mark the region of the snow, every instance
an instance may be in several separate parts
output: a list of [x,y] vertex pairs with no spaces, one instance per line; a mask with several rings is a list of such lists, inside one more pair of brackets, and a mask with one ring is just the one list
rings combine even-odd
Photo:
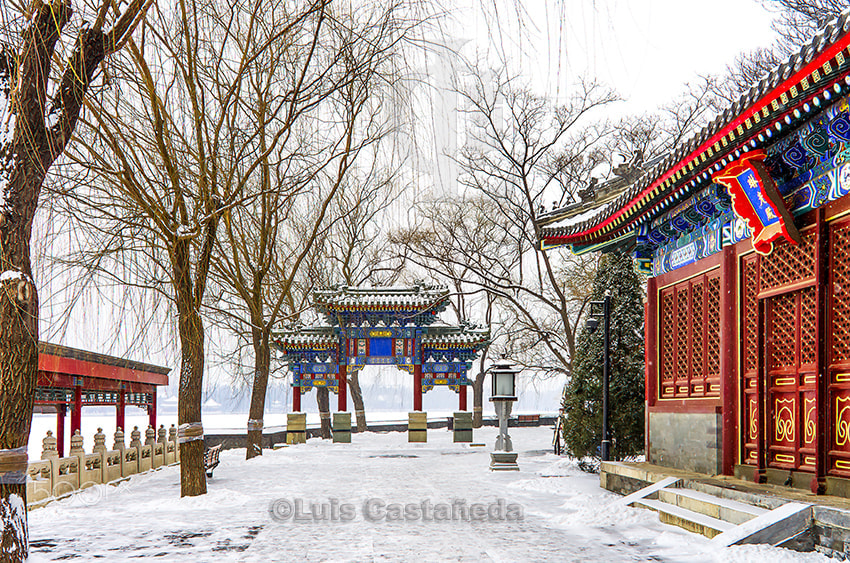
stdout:
[[176,231],[176,235],[178,239],[185,239],[194,237],[197,233],[197,228],[191,227],[185,224],[180,224]]
[[548,230],[570,227],[576,225],[604,212],[612,204],[608,203],[590,209],[584,212],[561,220],[546,224],[545,227]]
[[[581,472],[573,461],[550,454],[551,428],[512,428],[512,437],[519,456],[520,472],[489,472],[489,455],[497,433],[495,428],[475,430],[475,439],[488,447],[452,443],[452,434],[444,430],[430,430],[427,444],[407,444],[406,433],[354,433],[351,445],[311,439],[307,443],[268,452],[247,462],[242,449],[225,451],[204,496],[179,499],[179,467],[170,467],[145,475],[135,476],[117,487],[99,486],[29,513],[32,561],[71,559],[113,561],[152,557],[167,561],[638,561],[653,559],[668,561],[827,561],[819,554],[800,554],[766,546],[718,547],[707,539],[661,523],[654,512],[614,504],[619,497],[600,488],[597,476]],[[438,520],[409,508],[426,506],[495,507],[493,518]],[[390,510],[373,521],[363,512],[368,501],[370,507],[404,507],[403,517],[396,522],[389,519]],[[508,519],[497,507],[511,507],[521,507],[522,519]],[[303,518],[295,519],[292,510],[298,505]]]
[[23,500],[19,495],[12,493],[7,500],[0,500],[0,520],[5,526],[8,521],[17,539],[10,548],[8,555],[14,555],[17,550],[16,546],[25,544],[27,539],[25,523],[26,519],[26,511]]
[[1,273],[0,276],[0,282],[4,282],[16,280],[21,280],[25,278],[22,272],[13,270],[8,270]]

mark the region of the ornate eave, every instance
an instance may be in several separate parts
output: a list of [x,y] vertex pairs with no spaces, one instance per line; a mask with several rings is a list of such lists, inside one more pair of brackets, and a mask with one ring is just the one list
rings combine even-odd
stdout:
[[645,226],[649,221],[712,184],[712,175],[747,151],[766,147],[774,143],[803,122],[819,114],[850,90],[850,33],[850,12],[845,11],[784,63],[778,66],[699,132],[646,172],[613,201],[580,221],[565,221],[562,209],[541,217],[541,242],[545,245],[596,245]]
[[314,326],[312,327],[279,331],[273,334],[274,343],[282,350],[315,349],[332,348],[336,347],[339,342],[338,334],[335,328],[330,326]]
[[344,286],[313,291],[313,301],[315,308],[327,318],[330,323],[337,324],[339,315],[380,315],[384,313],[406,313],[412,315],[425,312],[436,315],[446,309],[448,305],[449,289],[444,286],[418,284],[411,286],[368,288],[359,288]]
[[480,329],[473,326],[463,326],[459,327],[429,327],[422,337],[422,342],[423,348],[429,349],[464,348],[462,349],[480,350],[490,342],[490,331],[486,329]]

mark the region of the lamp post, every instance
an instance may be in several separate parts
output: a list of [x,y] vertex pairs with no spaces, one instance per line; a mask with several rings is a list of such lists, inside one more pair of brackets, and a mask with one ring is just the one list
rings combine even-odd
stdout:
[[513,452],[512,443],[508,431],[508,421],[511,411],[513,402],[517,401],[516,392],[516,376],[520,371],[507,360],[503,358],[494,364],[490,371],[492,380],[491,399],[494,404],[499,423],[499,433],[495,446],[495,451],[491,453],[490,469],[496,471],[518,471],[517,458],[517,453]]
[[600,320],[603,320],[603,386],[602,409],[602,428],[601,461],[610,461],[610,437],[608,424],[609,404],[609,381],[610,359],[609,351],[610,339],[610,319],[611,299],[610,290],[606,290],[603,301],[591,301],[586,323],[586,329],[592,335],[597,328]]

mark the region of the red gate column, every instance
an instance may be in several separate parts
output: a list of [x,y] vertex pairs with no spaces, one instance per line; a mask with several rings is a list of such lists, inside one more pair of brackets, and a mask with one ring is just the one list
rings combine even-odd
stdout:
[[459,385],[459,411],[467,411],[467,385]]
[[827,416],[829,400],[828,388],[829,374],[826,368],[828,360],[825,343],[829,343],[828,335],[832,327],[829,323],[827,314],[829,287],[828,250],[829,232],[825,217],[825,211],[822,206],[817,212],[817,240],[815,262],[816,260],[816,308],[817,312],[816,327],[817,354],[816,365],[816,381],[815,400],[817,417],[816,422],[816,471],[811,483],[811,491],[816,494],[826,493],[827,454],[829,442],[827,436],[829,426]]
[[346,388],[347,384],[346,377],[347,379],[347,366],[342,364],[339,368],[338,402],[338,412],[346,412],[347,408],[347,392]]
[[292,387],[292,391],[293,395],[292,399],[293,403],[293,412],[301,412],[301,394],[300,387]]
[[116,415],[116,427],[121,428],[123,431],[125,428],[125,404],[126,398],[124,389],[118,392],[118,399]]
[[657,356],[657,343],[656,334],[658,321],[657,304],[657,279],[651,276],[647,281],[647,301],[645,311],[645,396],[646,403],[645,416],[645,452],[650,452],[649,433],[649,414],[650,408],[654,407],[658,396],[658,368],[656,360]]
[[57,450],[59,457],[64,457],[64,440],[65,418],[65,414],[66,406],[63,404],[59,404],[57,412],[57,426],[56,430]]
[[74,406],[71,415],[71,435],[73,436],[76,431],[81,430],[81,418],[82,396],[82,389],[80,385],[76,385],[74,389],[75,396],[74,397]]
[[732,475],[737,458],[738,417],[737,410],[737,351],[740,343],[737,333],[737,298],[738,294],[737,273],[737,258],[733,246],[727,246],[722,251],[720,279],[721,290],[720,295],[720,376],[721,416],[721,433],[722,445],[721,454],[723,474]]
[[414,364],[414,400],[413,407],[414,411],[422,411],[422,368],[421,364]]

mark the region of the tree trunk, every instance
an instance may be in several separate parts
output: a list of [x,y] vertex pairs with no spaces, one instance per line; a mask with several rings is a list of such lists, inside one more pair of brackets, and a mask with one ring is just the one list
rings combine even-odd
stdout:
[[258,328],[256,323],[252,329],[253,344],[255,357],[255,370],[249,414],[246,454],[246,459],[250,459],[256,456],[262,455],[262,423],[264,416],[265,401],[270,368],[270,356],[269,331]]
[[[0,330],[3,336],[0,340],[0,450],[11,450],[27,447],[31,422],[38,363],[37,340],[37,325],[38,301],[34,286],[28,279],[18,278],[0,281]],[[0,456],[20,457],[16,473],[0,473],[0,523],[2,530],[0,541],[0,561],[17,563],[26,559],[28,554],[27,536],[26,493],[25,481],[17,482],[26,476],[26,459],[17,452],[0,452]],[[20,261],[10,260],[6,253],[9,231],[3,233],[3,254],[0,258],[4,272],[18,270]],[[26,263],[22,269],[29,272],[28,253],[26,253]],[[14,461],[6,458],[4,465]]]
[[[0,160],[13,168],[0,170],[9,181],[0,196],[7,200],[0,213],[0,335],[0,450],[13,450],[27,447],[30,430],[38,366],[38,296],[32,277],[29,247],[32,223],[44,174],[39,154],[33,154],[34,148],[24,143],[4,145],[0,150]],[[26,502],[26,484],[16,482],[26,477],[26,458],[21,456],[21,452],[0,452],[0,464],[7,467],[0,470],[0,525],[2,529],[0,540],[0,561],[16,562],[25,560],[28,556]],[[38,108],[35,104],[26,111]],[[9,156],[20,153],[20,158]]]
[[[26,475],[26,456],[38,370],[38,297],[31,269],[30,248],[32,224],[43,182],[49,168],[63,151],[72,134],[93,75],[110,48],[115,48],[138,24],[142,3],[132,3],[123,14],[118,14],[116,27],[106,36],[100,24],[81,27],[68,60],[61,73],[51,105],[56,111],[52,124],[45,124],[45,109],[56,45],[72,13],[71,0],[28,3],[20,45],[6,43],[0,53],[0,109],[5,116],[0,126],[0,291],[0,451],[0,528],[0,562],[18,563],[28,558],[26,500],[26,484],[16,482]],[[4,6],[6,16],[18,9]]]
[[[173,251],[174,281],[178,313],[178,325],[181,348],[181,366],[178,397],[178,424],[182,426],[188,424],[201,423],[201,406],[204,364],[204,329],[202,320],[196,307],[190,275],[190,262],[189,257],[190,245],[188,240],[176,240]],[[204,464],[204,439],[191,440],[180,443],[181,496],[198,496],[206,493],[206,482]]]
[[359,370],[353,370],[348,373],[348,380],[351,397],[355,408],[356,428],[356,432],[365,432],[367,428],[362,392],[359,383]]
[[320,414],[321,428],[321,437],[324,439],[329,439],[332,437],[331,432],[330,416],[329,397],[329,390],[325,387],[316,387],[317,392],[316,396],[318,408]]
[[472,421],[473,428],[481,428],[483,424],[483,389],[486,373],[487,372],[480,371],[475,378],[473,382],[473,423]]

